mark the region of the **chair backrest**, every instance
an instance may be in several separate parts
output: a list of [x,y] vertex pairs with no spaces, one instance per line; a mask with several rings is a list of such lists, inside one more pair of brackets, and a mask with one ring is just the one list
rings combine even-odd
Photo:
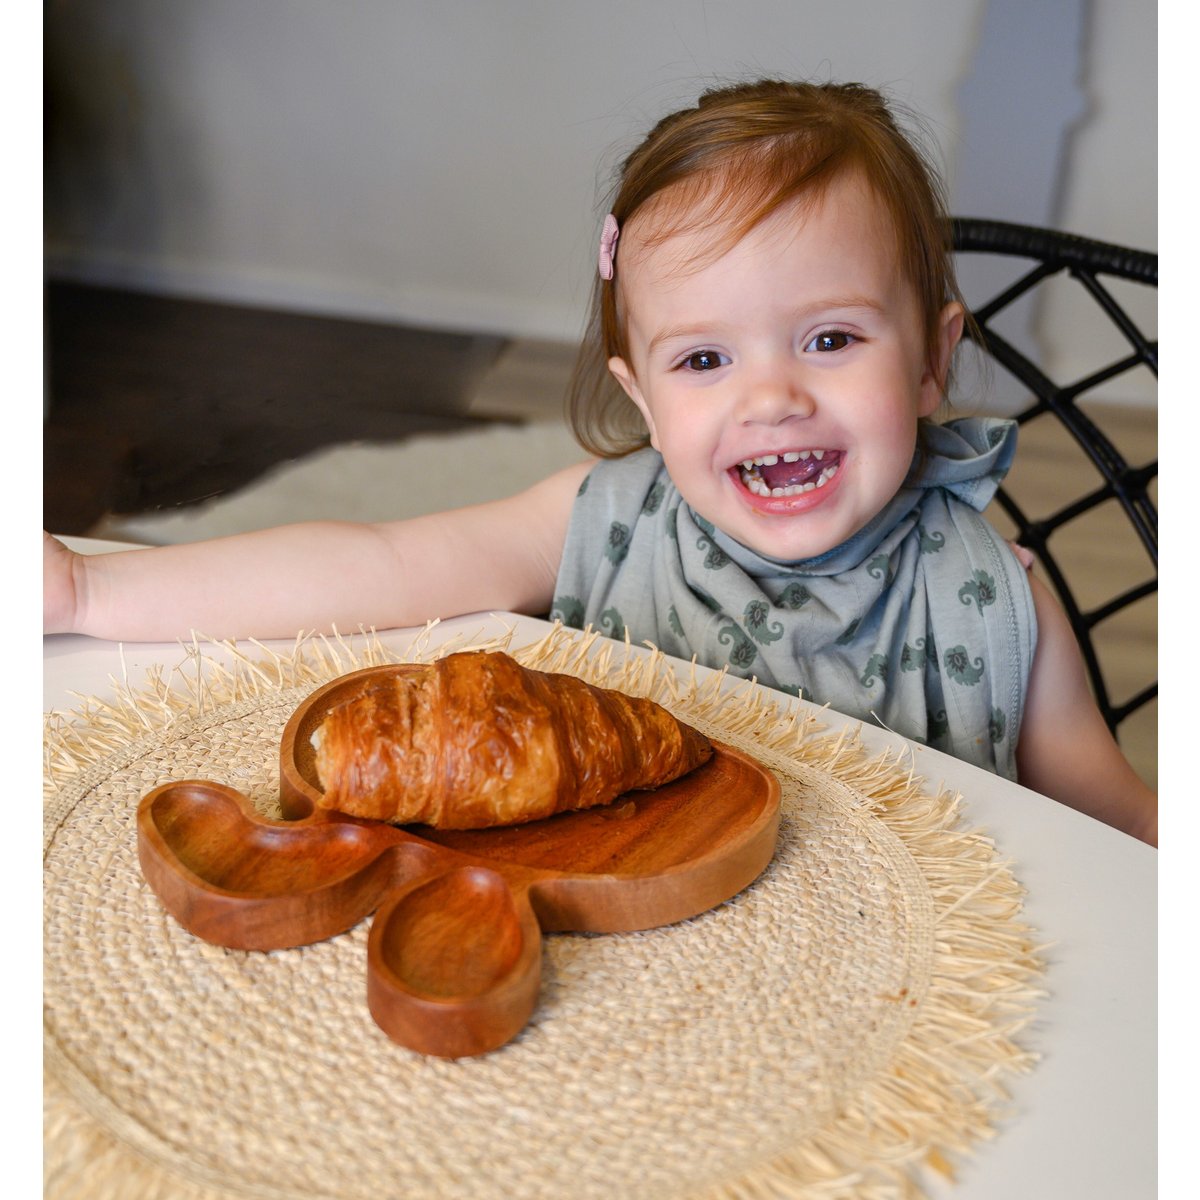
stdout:
[[[1152,461],[1130,463],[1101,427],[1101,406],[1091,404],[1100,388],[1111,394],[1114,380],[1145,368],[1157,379],[1157,339],[1148,338],[1113,292],[1111,279],[1157,288],[1157,255],[1044,229],[994,221],[960,218],[953,221],[953,244],[962,269],[972,266],[967,256],[988,255],[1011,261],[1008,279],[993,298],[980,303],[968,294],[983,350],[1022,389],[1013,415],[1023,427],[1034,421],[1057,421],[1096,471],[1095,484],[1079,495],[1058,499],[1050,511],[1032,512],[1027,502],[1017,503],[1011,482],[998,494],[997,503],[1015,526],[1014,539],[1032,551],[1064,607],[1080,645],[1097,701],[1109,728],[1116,734],[1121,722],[1157,696],[1157,682],[1154,678],[1127,697],[1113,698],[1097,643],[1101,625],[1157,591],[1157,512],[1153,489],[1157,474],[1157,452]],[[1055,382],[1013,336],[998,329],[1002,314],[1023,303],[1049,280],[1072,280],[1094,303],[1109,329],[1116,329],[1115,352],[1100,365],[1067,382]],[[1102,560],[1100,574],[1106,578],[1112,594],[1082,597],[1066,575],[1058,546],[1068,528],[1104,506],[1108,512],[1115,506],[1123,513],[1145,552],[1131,579],[1108,578]],[[1156,658],[1151,654],[1151,673],[1156,675]]]

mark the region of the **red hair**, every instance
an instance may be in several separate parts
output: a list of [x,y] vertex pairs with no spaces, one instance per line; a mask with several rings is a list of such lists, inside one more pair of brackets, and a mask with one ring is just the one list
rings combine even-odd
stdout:
[[[900,267],[914,289],[922,313],[928,361],[935,364],[939,316],[947,302],[959,297],[950,250],[949,227],[938,173],[899,126],[879,92],[859,84],[811,84],[768,80],[706,91],[695,106],[663,118],[624,162],[610,210],[623,229],[636,213],[673,189],[651,241],[658,242],[699,223],[723,226],[727,234],[713,250],[718,255],[775,212],[791,202],[815,203],[834,180],[855,172],[867,182],[889,217]],[[587,450],[604,457],[619,456],[647,443],[640,416],[606,369],[609,357],[629,358],[625,325],[619,304],[619,264],[611,281],[596,279],[587,335],[579,353],[569,395],[569,416],[576,435]]]

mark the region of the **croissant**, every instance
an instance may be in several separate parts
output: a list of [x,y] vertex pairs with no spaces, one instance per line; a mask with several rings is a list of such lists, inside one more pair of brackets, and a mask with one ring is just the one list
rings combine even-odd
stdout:
[[472,829],[527,822],[565,811],[609,803],[626,791],[659,787],[709,760],[714,750],[706,738],[654,702],[588,684],[572,676],[526,669],[505,653],[472,651],[452,654],[413,672],[396,674],[329,711],[313,736],[316,770],[325,794],[320,804],[355,816],[450,829]]

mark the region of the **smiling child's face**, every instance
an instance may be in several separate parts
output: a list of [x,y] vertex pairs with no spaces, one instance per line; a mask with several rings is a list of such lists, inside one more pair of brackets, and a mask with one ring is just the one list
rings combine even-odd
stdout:
[[833,181],[823,198],[810,206],[791,205],[774,214],[718,258],[711,259],[712,227],[686,230],[649,245],[655,213],[637,214],[621,234],[617,270],[627,322],[629,359],[611,358],[609,367],[639,409],[677,487],[694,511],[740,542],[766,556],[786,561],[812,558],[834,548],[870,521],[898,491],[912,462],[918,419],[937,410],[948,359],[962,330],[961,308],[954,303],[942,311],[934,363],[930,363],[914,289],[900,271],[884,209],[865,185],[853,176]]

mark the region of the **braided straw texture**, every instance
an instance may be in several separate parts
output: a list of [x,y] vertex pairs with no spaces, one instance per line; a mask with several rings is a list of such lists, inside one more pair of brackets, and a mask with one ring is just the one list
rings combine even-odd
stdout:
[[47,719],[44,863],[45,1196],[50,1200],[124,1200],[327,1197],[331,1200],[607,1200],[625,1198],[919,1197],[925,1169],[951,1173],[953,1160],[989,1134],[1005,1102],[1004,1078],[1033,1064],[1016,1039],[1035,1008],[1041,958],[1020,913],[1021,889],[987,837],[959,828],[957,797],[929,794],[898,759],[868,759],[853,738],[823,736],[817,722],[776,705],[759,689],[678,675],[662,657],[557,628],[540,644],[514,652],[526,664],[651,696],[707,733],[754,754],[780,777],[783,817],[776,857],[756,883],[715,910],[676,925],[635,934],[547,936],[539,1006],[516,1040],[488,1055],[455,1061],[425,1058],[386,1039],[365,1007],[366,920],[348,933],[313,946],[266,953],[228,950],[198,941],[168,917],[138,871],[135,816],[140,796],[170,779],[213,778],[243,790],[263,812],[278,814],[278,739],[291,712],[320,683],[359,666],[430,656],[420,639],[401,656],[374,642],[302,640],[289,657],[259,647],[218,665],[195,644],[180,674]]

